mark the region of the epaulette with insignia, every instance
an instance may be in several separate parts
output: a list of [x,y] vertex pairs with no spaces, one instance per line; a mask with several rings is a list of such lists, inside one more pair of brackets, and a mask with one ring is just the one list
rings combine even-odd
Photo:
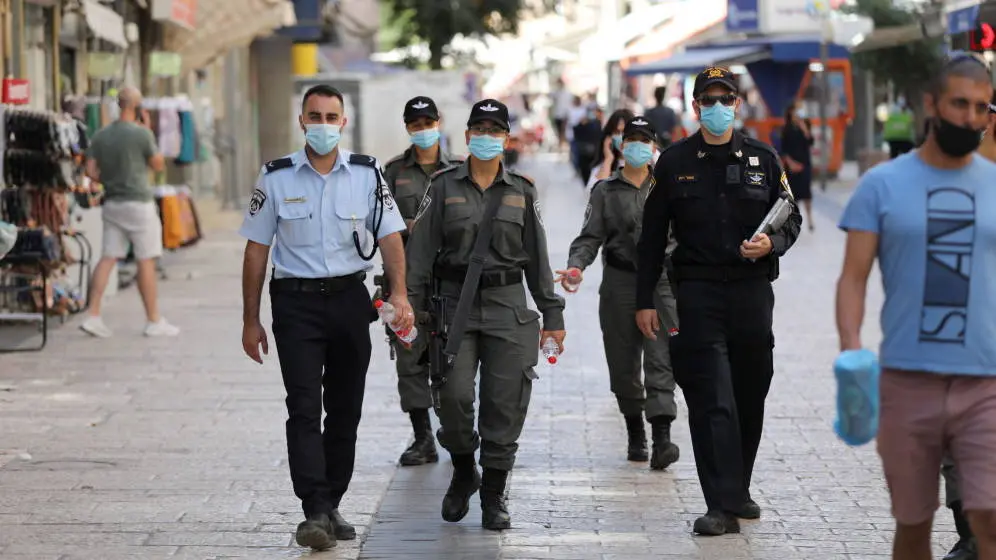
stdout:
[[266,170],[266,173],[270,173],[282,169],[290,168],[294,165],[291,157],[284,157],[266,162],[264,166]]
[[535,186],[535,180],[531,177],[518,171],[510,170],[509,169],[508,173],[517,177],[523,179],[529,183],[530,185]]
[[357,164],[377,169],[376,168],[376,160],[374,157],[367,155],[354,153],[350,155],[349,162],[351,164]]
[[761,149],[772,155],[776,160],[781,158],[775,148],[769,144],[751,137],[744,137],[744,144],[750,146],[754,148]]
[[450,166],[440,169],[435,172],[430,176],[430,181],[441,175],[445,173],[459,168],[459,165],[450,165]]

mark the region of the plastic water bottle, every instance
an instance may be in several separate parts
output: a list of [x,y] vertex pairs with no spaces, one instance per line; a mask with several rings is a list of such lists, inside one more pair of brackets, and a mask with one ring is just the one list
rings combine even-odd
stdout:
[[548,337],[544,341],[541,348],[543,354],[549,364],[554,365],[557,363],[560,352],[559,351],[559,347],[556,341],[552,337]]
[[396,311],[392,304],[379,299],[374,301],[374,306],[383,322],[389,326],[396,334],[399,340],[409,346],[416,338],[418,334],[417,327],[413,326],[409,329],[399,330],[393,324],[396,318]]
[[575,268],[571,268],[566,277],[566,283],[567,287],[569,287],[571,291],[576,290],[580,284],[582,280],[582,276],[580,271]]
[[834,371],[838,386],[837,401],[837,418],[834,425],[835,432],[846,444],[853,446],[865,445],[876,437],[879,423],[880,402],[879,395],[880,365],[876,356],[872,351],[865,349],[843,351],[834,362]]

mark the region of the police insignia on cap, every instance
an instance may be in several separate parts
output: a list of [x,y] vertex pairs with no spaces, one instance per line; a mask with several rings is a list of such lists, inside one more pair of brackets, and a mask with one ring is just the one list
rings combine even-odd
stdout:
[[428,104],[424,102],[421,101],[411,105],[412,108],[418,110],[424,109],[430,106]]
[[492,112],[499,111],[499,108],[494,106],[489,103],[490,104],[482,106],[481,105],[480,110],[488,112]]
[[707,70],[706,78],[720,78],[724,76],[724,71],[719,68],[714,67]]
[[633,121],[632,120],[632,124],[636,126],[645,126],[649,124],[648,122],[641,119]]
[[252,194],[250,199],[248,211],[251,218],[258,214],[266,200],[266,195],[262,189],[256,188]]

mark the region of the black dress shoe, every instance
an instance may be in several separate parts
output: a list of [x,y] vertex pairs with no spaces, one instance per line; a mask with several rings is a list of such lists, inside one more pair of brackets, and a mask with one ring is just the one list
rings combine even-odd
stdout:
[[333,533],[336,539],[341,540],[354,540],[356,537],[356,532],[354,527],[347,522],[341,515],[337,509],[333,509],[330,520]]
[[740,532],[739,522],[735,516],[726,512],[718,511],[711,511],[699,518],[694,522],[693,531],[697,534],[705,536],[717,536],[727,534],[734,534]]
[[308,516],[306,520],[298,525],[296,533],[296,541],[298,545],[320,551],[330,549],[336,545],[336,538],[333,533],[331,523],[328,515],[322,513]]
[[964,539],[965,538],[959,540],[947,555],[943,557],[943,560],[978,560],[978,554],[976,542],[974,538]]
[[737,517],[742,519],[753,520],[761,518],[761,508],[757,503],[750,498],[747,498],[740,509],[734,512]]

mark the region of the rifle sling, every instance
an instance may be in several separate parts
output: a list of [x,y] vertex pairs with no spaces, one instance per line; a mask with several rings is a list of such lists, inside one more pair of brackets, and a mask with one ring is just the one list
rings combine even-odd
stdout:
[[489,187],[485,192],[486,203],[480,227],[477,234],[467,270],[462,286],[454,317],[448,332],[446,346],[444,351],[450,364],[456,359],[468,323],[470,311],[479,288],[482,273],[489,256],[488,248],[493,232],[494,221],[501,199],[501,193],[488,194],[496,187]]

